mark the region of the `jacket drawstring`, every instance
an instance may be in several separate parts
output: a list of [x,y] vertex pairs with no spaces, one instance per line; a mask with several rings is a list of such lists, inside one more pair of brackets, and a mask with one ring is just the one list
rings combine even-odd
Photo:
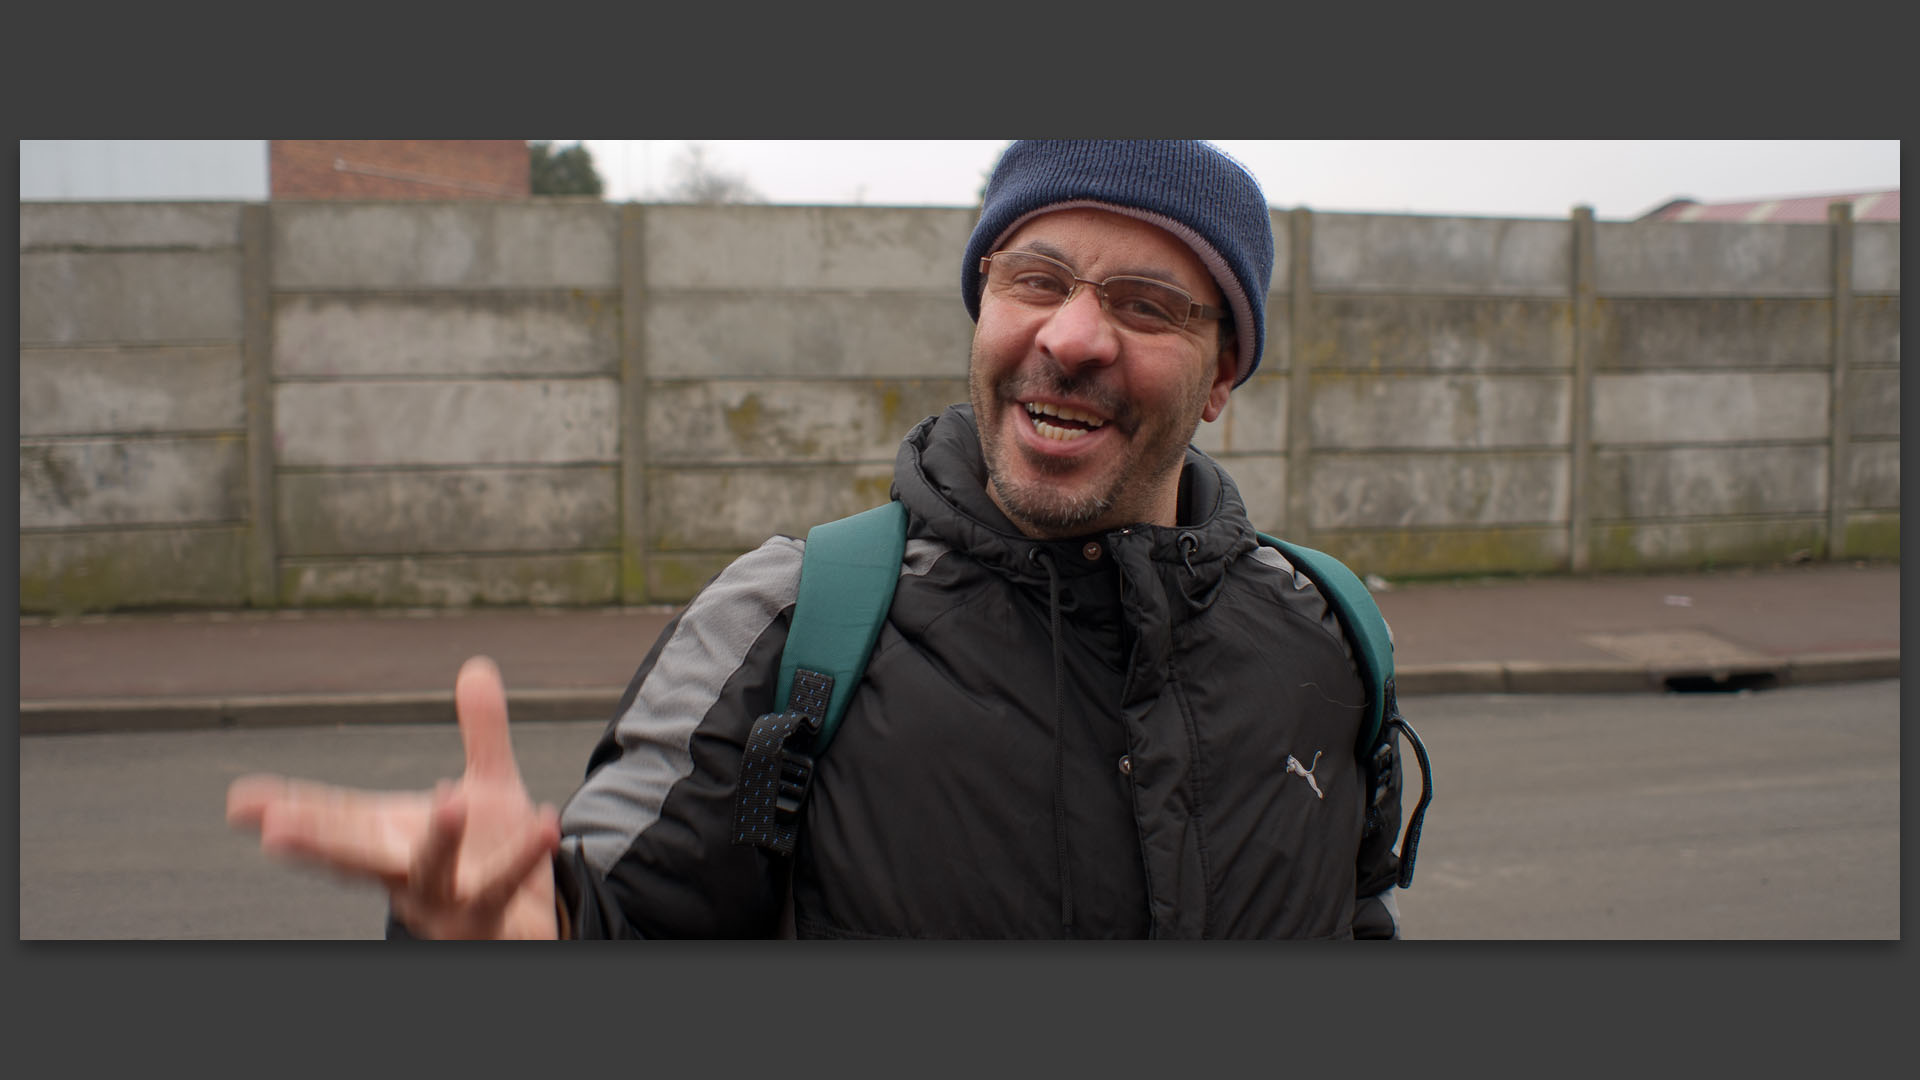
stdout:
[[1192,561],[1192,557],[1199,549],[1199,537],[1192,532],[1181,532],[1176,539],[1181,553],[1182,561],[1189,576],[1193,576],[1195,572]]
[[1065,809],[1063,731],[1064,701],[1064,663],[1061,628],[1061,610],[1057,567],[1051,554],[1040,548],[1030,549],[1030,560],[1044,565],[1048,573],[1050,627],[1052,650],[1054,697],[1054,727],[1053,732],[1055,784],[1053,804],[1058,870],[1061,894],[1061,917],[1063,936],[1073,937],[1073,907]]

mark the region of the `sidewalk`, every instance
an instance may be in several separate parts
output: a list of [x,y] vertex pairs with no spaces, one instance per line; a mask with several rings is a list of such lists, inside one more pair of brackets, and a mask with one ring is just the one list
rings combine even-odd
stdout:
[[[482,652],[500,663],[514,721],[610,718],[630,677],[674,613],[669,608],[599,608],[203,613],[20,619],[21,734],[304,724],[452,721],[452,680],[462,660]],[[1678,575],[1517,580],[1393,586],[1375,592],[1395,635],[1398,693],[1601,693],[1771,686],[1899,677],[1899,565],[1820,564]]]

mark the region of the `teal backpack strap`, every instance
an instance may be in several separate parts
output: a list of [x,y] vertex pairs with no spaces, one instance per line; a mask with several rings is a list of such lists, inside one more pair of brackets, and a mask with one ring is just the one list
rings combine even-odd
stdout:
[[891,604],[904,555],[906,516],[904,504],[892,501],[874,509],[813,527],[808,533],[796,603],[776,685],[775,702],[788,702],[796,671],[808,670],[832,677],[834,687],[812,749],[818,755],[832,739],[853,690],[860,679]]
[[1278,550],[1316,585],[1335,612],[1358,661],[1369,696],[1367,721],[1362,726],[1356,751],[1367,768],[1371,792],[1366,824],[1369,833],[1385,824],[1378,815],[1393,773],[1391,766],[1397,752],[1392,728],[1406,734],[1415,750],[1422,773],[1422,795],[1410,818],[1399,856],[1399,887],[1410,887],[1424,815],[1433,795],[1429,758],[1422,742],[1399,712],[1395,692],[1392,642],[1386,623],[1366,586],[1346,565],[1333,556],[1261,533],[1260,542]]
[[798,591],[773,697],[785,710],[758,717],[749,733],[736,790],[734,844],[758,846],[780,855],[793,855],[800,812],[812,780],[816,760],[830,742],[860,679],[888,612],[901,569],[905,543],[906,513],[903,504],[893,503],[810,529],[805,546]]

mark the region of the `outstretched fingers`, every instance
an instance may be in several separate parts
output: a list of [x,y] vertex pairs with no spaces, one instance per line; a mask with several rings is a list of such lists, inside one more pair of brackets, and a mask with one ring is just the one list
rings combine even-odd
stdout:
[[486,657],[473,657],[461,669],[455,685],[455,703],[466,759],[466,775],[457,783],[443,783],[431,793],[365,792],[260,773],[233,780],[227,794],[226,818],[233,827],[258,830],[263,851],[322,865],[338,872],[379,881],[391,894],[395,913],[430,936],[498,933],[503,927],[550,935],[553,929],[536,918],[522,926],[507,914],[535,909],[551,922],[551,901],[541,899],[541,866],[559,846],[558,813],[550,806],[533,807],[518,772],[509,737],[506,698],[498,668]]
[[407,879],[407,890],[430,903],[445,904],[455,901],[458,891],[457,873],[461,843],[466,831],[467,817],[467,802],[463,793],[444,781],[436,787],[432,799],[426,836],[413,851]]
[[277,787],[263,779],[248,784],[229,798],[229,820],[259,828],[262,850],[322,864],[352,876],[375,878],[390,887],[406,882],[414,840],[426,829],[427,800],[425,796],[364,792],[301,781],[281,780]]
[[283,795],[289,783],[285,777],[271,774],[249,774],[234,780],[229,786],[226,802],[226,818],[230,827],[259,829],[261,818],[270,804]]
[[517,842],[501,856],[479,882],[473,900],[484,909],[503,909],[525,883],[530,875],[547,860],[558,847],[560,838],[557,812],[550,806],[542,805]]
[[455,706],[465,752],[467,773],[470,779],[518,779],[518,772],[510,741],[506,697],[499,669],[488,657],[475,656],[464,663],[456,679]]

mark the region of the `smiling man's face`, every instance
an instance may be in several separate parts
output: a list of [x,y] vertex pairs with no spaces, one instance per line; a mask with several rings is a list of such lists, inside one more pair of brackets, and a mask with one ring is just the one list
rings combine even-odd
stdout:
[[[995,502],[1025,534],[1041,538],[1060,538],[1141,523],[1175,525],[1179,470],[1198,422],[1214,420],[1225,406],[1236,372],[1233,354],[1220,352],[1220,322],[1196,317],[1184,327],[1157,334],[1127,329],[1101,308],[1092,287],[1082,284],[1069,303],[1049,309],[1018,303],[985,288],[971,354],[969,389]],[[1080,277],[1099,282],[1117,274],[1147,277],[1178,286],[1203,305],[1221,306],[1220,291],[1194,252],[1172,234],[1142,221],[1094,208],[1051,212],[1026,223],[1002,245],[1002,250],[1034,252],[1065,263]]]

